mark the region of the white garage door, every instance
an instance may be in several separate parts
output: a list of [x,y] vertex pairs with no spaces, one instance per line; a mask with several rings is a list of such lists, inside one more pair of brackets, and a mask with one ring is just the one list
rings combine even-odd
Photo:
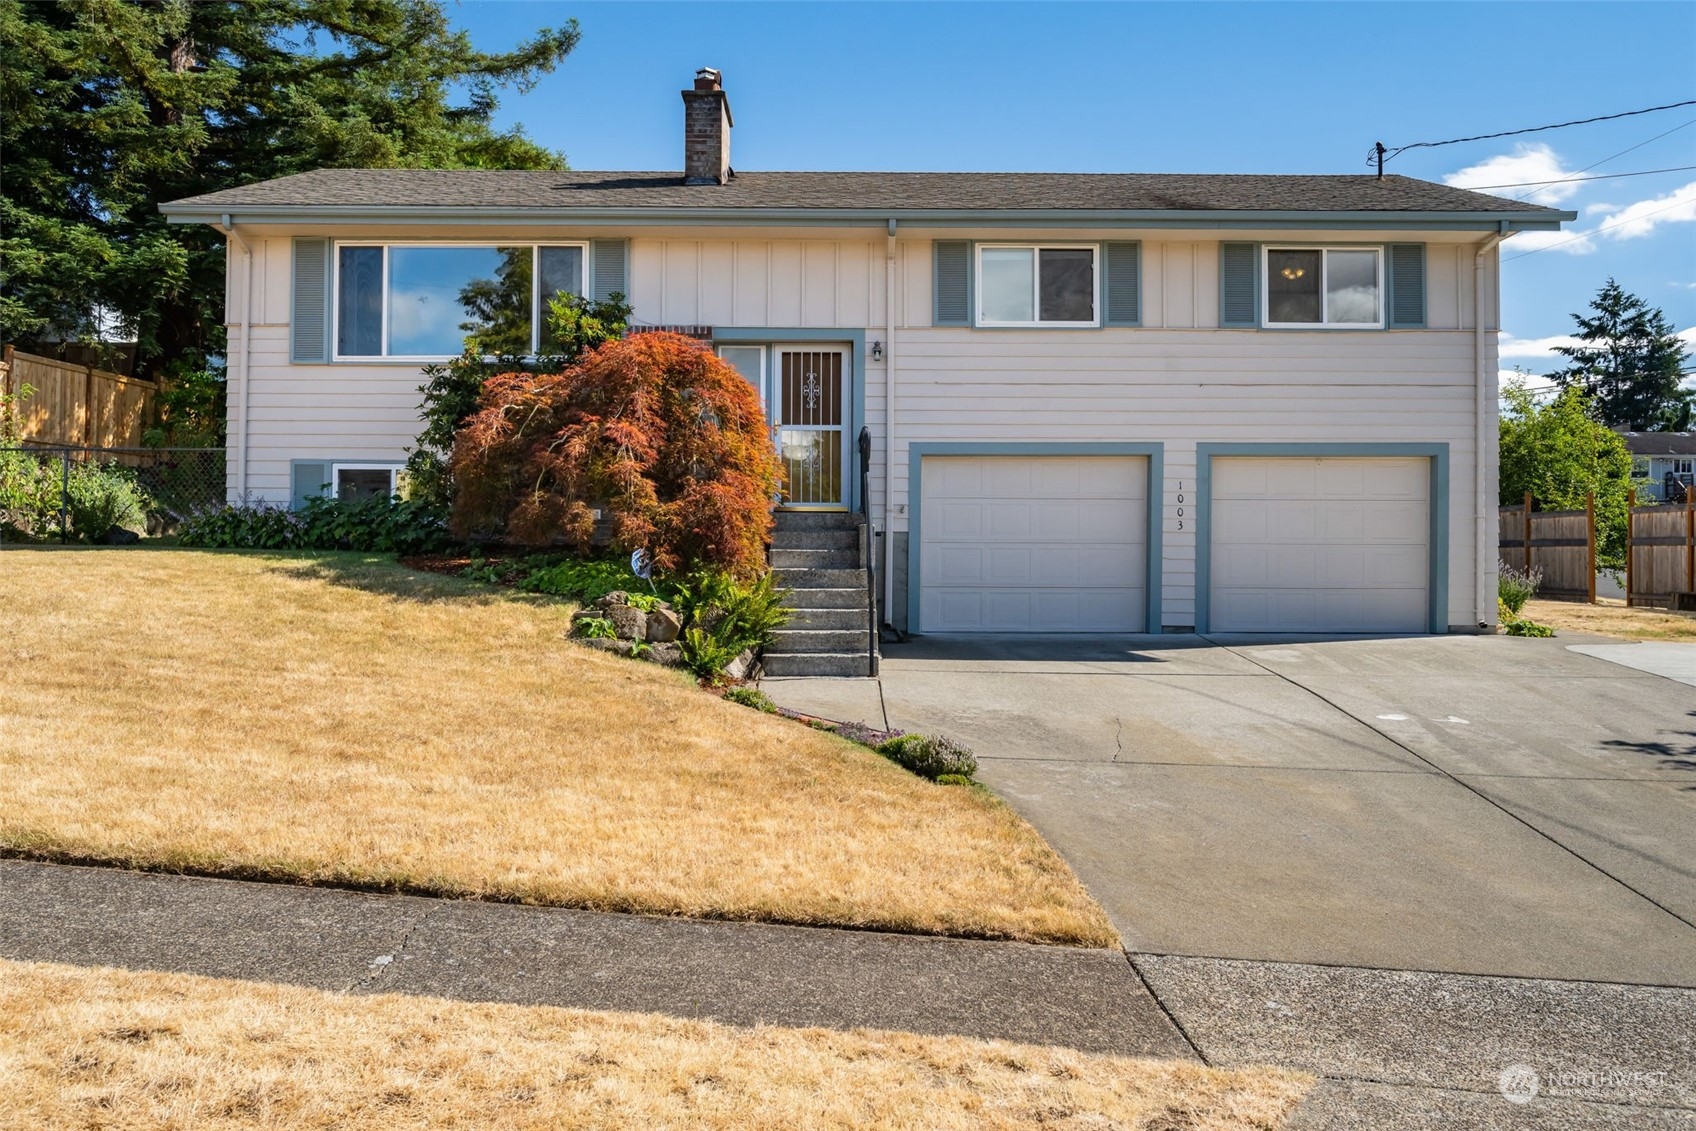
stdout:
[[1418,458],[1216,458],[1212,461],[1210,589],[1210,628],[1215,631],[1270,632],[1422,632],[1428,630],[1429,545],[1429,460]]
[[920,524],[920,626],[923,632],[1143,632],[1146,622],[1146,545],[1148,460],[1144,457],[1094,456],[927,456],[923,458]]

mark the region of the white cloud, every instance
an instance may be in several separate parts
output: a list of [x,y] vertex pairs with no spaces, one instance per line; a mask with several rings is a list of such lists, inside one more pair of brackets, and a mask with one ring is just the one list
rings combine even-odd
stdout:
[[1657,227],[1664,224],[1696,221],[1696,182],[1692,182],[1665,195],[1635,203],[1605,218],[1603,226],[1610,230],[1605,234],[1618,239],[1633,239],[1648,235]]
[[1597,250],[1593,237],[1593,232],[1568,231],[1529,231],[1517,233],[1503,247],[1503,256],[1511,256],[1547,248],[1559,250],[1567,254],[1580,255],[1590,254]]
[[[1574,175],[1573,171],[1564,168],[1558,155],[1544,143],[1520,143],[1513,153],[1495,156],[1444,177],[1444,182],[1454,187],[1469,188],[1497,185],[1517,185],[1529,182],[1554,181]],[[1497,194],[1520,196],[1539,204],[1554,205],[1570,198],[1580,190],[1580,184],[1571,182],[1544,185],[1528,190],[1500,190]]]
[[1623,206],[1610,203],[1593,203],[1584,206],[1583,211],[1586,215],[1590,215],[1615,212],[1619,211]]
[[1578,339],[1568,335],[1560,335],[1531,339],[1519,339],[1510,333],[1502,330],[1498,337],[1498,356],[1506,358],[1551,358],[1557,356],[1553,348],[1557,346],[1572,346],[1578,344]]
[[1554,381],[1547,376],[1529,373],[1517,370],[1508,369],[1498,371],[1498,388],[1506,388],[1511,381],[1521,383],[1527,388],[1534,391],[1554,387]]

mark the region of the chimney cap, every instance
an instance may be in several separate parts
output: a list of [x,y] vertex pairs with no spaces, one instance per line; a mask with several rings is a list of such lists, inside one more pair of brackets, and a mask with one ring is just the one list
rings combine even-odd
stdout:
[[696,90],[703,91],[722,90],[722,75],[720,71],[713,68],[704,67],[697,70],[694,85]]

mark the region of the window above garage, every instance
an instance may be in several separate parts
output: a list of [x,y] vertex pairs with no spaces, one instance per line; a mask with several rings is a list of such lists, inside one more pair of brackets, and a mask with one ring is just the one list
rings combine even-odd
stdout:
[[985,244],[977,245],[977,325],[1003,327],[1053,326],[1058,327],[1094,327],[1097,323],[1097,248],[1093,246],[1063,246]]
[[1382,328],[1383,253],[1381,248],[1339,247],[1290,247],[1268,246],[1263,249],[1264,295],[1263,325],[1270,327],[1337,327],[1365,329]]

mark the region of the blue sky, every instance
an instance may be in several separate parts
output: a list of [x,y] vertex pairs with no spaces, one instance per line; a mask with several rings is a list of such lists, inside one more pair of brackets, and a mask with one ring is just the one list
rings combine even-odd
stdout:
[[[676,169],[681,163],[681,89],[700,65],[721,68],[736,118],[732,163],[741,169],[807,169],[1346,173],[1364,171],[1366,150],[1377,139],[1392,147],[1584,118],[1696,98],[1696,3],[1112,4],[557,3],[550,0],[467,0],[451,10],[479,47],[494,50],[573,16],[584,34],[578,51],[527,95],[506,94],[501,114],[584,169]],[[1581,213],[1560,237],[1520,235],[1504,246],[1503,364],[1540,372],[1556,366],[1548,351],[1609,275],[1666,313],[1696,343],[1696,170],[1530,189],[1500,189]],[[1557,179],[1599,163],[1586,176],[1696,166],[1696,106],[1558,131],[1408,152],[1387,168],[1411,176],[1481,186]]]

